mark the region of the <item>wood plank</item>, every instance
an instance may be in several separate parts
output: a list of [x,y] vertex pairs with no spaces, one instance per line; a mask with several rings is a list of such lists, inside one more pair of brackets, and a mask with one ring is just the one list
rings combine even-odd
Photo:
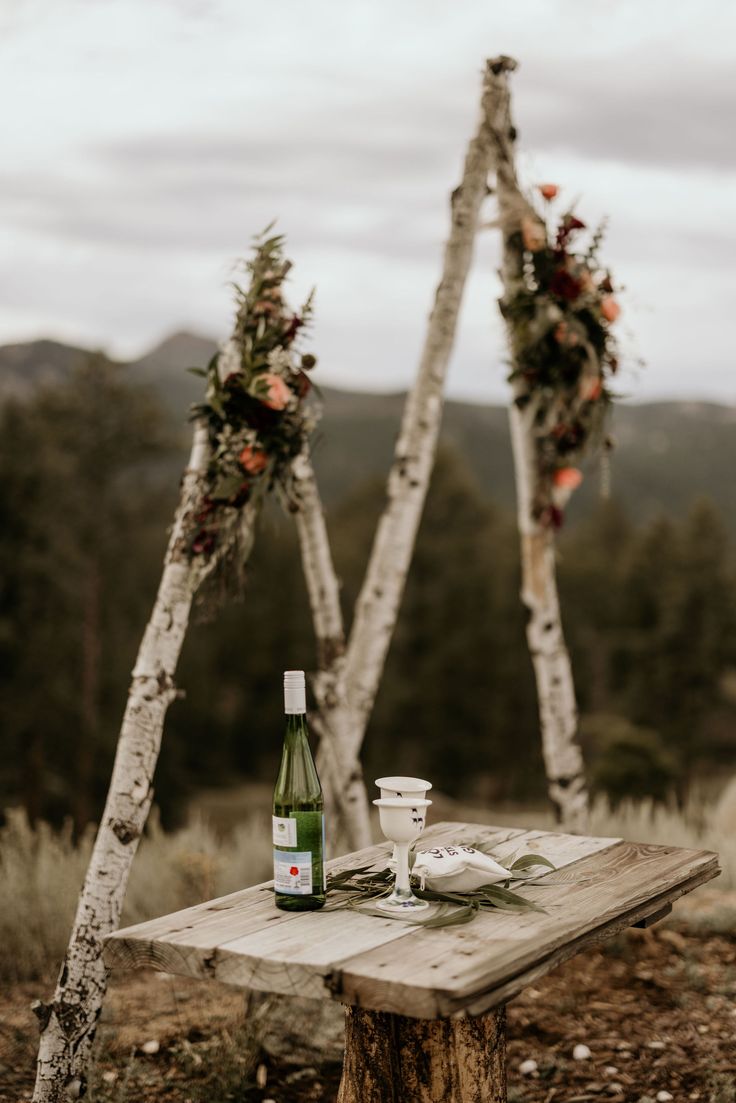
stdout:
[[[293,991],[294,976],[301,975],[304,983],[322,989],[321,977],[327,972],[323,948],[338,946],[357,953],[407,933],[408,927],[391,919],[384,920],[343,912],[333,913],[293,913],[276,910],[268,881],[251,888],[116,932],[107,939],[104,955],[109,967],[146,967],[198,977],[216,977],[230,983],[256,988],[267,982],[271,991]],[[386,863],[391,847],[385,842],[327,863],[330,872],[371,863]],[[487,845],[509,845],[526,834],[523,830],[472,824],[475,834]],[[442,845],[456,840],[467,825],[447,822],[428,827],[421,840],[428,845]],[[275,987],[277,970],[268,961],[290,965],[284,972],[284,988]],[[287,925],[293,932],[288,936],[276,930]],[[309,958],[308,939],[314,944],[314,959]],[[237,944],[224,953],[222,948],[232,942]],[[295,956],[293,966],[289,959],[290,946]],[[367,922],[373,927],[369,934],[365,927]],[[359,924],[353,935],[356,917]]]
[[[565,947],[582,948],[585,935],[609,931],[615,923],[625,927],[718,873],[717,856],[712,853],[620,842],[526,885],[518,891],[546,908],[546,914],[487,912],[466,926],[444,929],[416,930],[398,954],[395,946],[386,951],[379,948],[344,963],[335,988],[345,1002],[417,1017],[438,1017],[466,1011],[476,1014],[503,1001],[526,984],[533,970],[535,978],[555,967],[566,956]],[[517,985],[514,978],[525,978]]]
[[[217,979],[223,982],[267,991],[329,997],[334,989],[334,976],[343,960],[416,933],[416,928],[392,920],[350,912],[296,914],[277,911],[270,896],[262,886],[119,932],[109,940],[106,958],[109,964],[123,967],[146,966],[169,972]],[[542,852],[560,867],[615,843],[611,840],[459,823],[443,823],[429,829],[422,838],[422,845],[441,845],[448,842],[474,842],[504,858],[531,852]],[[371,860],[386,861],[389,847],[383,844],[330,864],[336,869],[365,864]]]
[[[465,841],[492,848],[501,862],[527,852],[543,853],[559,867],[520,885],[518,891],[544,906],[548,914],[485,912],[469,926],[429,930],[351,911],[292,913],[278,911],[262,885],[115,933],[108,941],[105,960],[116,966],[147,966],[264,990],[339,999],[359,1006],[422,1018],[480,1013],[506,999],[580,949],[660,910],[682,893],[718,873],[716,856],[705,852],[624,843],[619,840],[443,822],[425,831],[420,847]],[[385,843],[330,862],[331,870],[386,860],[389,847]]]

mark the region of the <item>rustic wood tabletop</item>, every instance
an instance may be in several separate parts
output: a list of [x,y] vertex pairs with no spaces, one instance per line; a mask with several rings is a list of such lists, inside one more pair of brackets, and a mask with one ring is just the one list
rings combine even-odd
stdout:
[[[545,909],[526,912],[484,911],[469,924],[428,929],[352,910],[288,913],[275,908],[269,882],[116,932],[108,939],[104,958],[112,968],[145,967],[219,981],[261,991],[337,1000],[347,1004],[346,1058],[340,1101],[422,1100],[472,1101],[505,1099],[503,1005],[526,986],[573,955],[631,925],[647,925],[668,912],[674,900],[719,874],[717,855],[712,852],[539,831],[445,822],[426,829],[420,848],[466,842],[491,850],[502,864],[511,854],[539,853],[557,867],[513,888]],[[333,860],[330,871],[376,862],[378,868],[387,861],[391,847],[385,843]]]

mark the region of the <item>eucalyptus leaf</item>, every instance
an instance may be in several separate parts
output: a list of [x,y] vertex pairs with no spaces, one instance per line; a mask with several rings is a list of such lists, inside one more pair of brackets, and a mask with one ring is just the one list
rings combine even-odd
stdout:
[[511,872],[522,871],[537,866],[543,866],[552,870],[556,869],[555,865],[548,859],[541,855],[537,854],[526,854],[515,860],[509,868]]
[[498,885],[489,885],[481,887],[478,891],[496,906],[502,909],[545,911],[541,907],[528,899]]
[[242,484],[243,478],[236,475],[224,475],[217,478],[211,492],[211,497],[215,500],[228,500],[236,495]]

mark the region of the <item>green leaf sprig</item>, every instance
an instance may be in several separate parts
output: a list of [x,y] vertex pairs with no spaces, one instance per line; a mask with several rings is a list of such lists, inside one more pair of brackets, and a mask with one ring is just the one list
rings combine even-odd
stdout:
[[[439,905],[428,918],[397,917],[403,922],[429,928],[452,926],[472,921],[483,911],[495,909],[511,912],[545,912],[538,904],[516,893],[509,888],[510,881],[525,881],[532,875],[531,871],[540,867],[552,870],[556,868],[546,857],[536,854],[523,854],[509,866],[512,877],[509,882],[486,885],[470,892],[441,891],[413,886],[416,897]],[[327,876],[327,903],[324,910],[329,911],[351,908],[366,914],[388,919],[387,913],[375,907],[375,902],[391,893],[395,874],[386,867],[377,871],[372,865],[343,869]]]

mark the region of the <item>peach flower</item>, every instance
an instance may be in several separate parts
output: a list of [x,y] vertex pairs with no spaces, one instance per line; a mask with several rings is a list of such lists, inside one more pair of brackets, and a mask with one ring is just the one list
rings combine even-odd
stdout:
[[264,450],[255,448],[252,446],[248,445],[244,447],[239,456],[239,461],[244,470],[251,474],[256,475],[262,472],[268,466],[268,455]]
[[559,194],[559,186],[552,183],[538,184],[538,189],[545,200],[550,201],[554,199]]
[[287,405],[292,395],[290,388],[280,376],[270,373],[264,373],[258,381],[257,396],[264,405],[274,410],[283,410]]
[[612,323],[618,318],[621,312],[621,307],[612,295],[606,295],[601,300],[600,306],[601,312],[606,320]]
[[571,491],[577,488],[581,483],[583,479],[583,475],[579,469],[572,467],[564,467],[556,470],[553,475],[553,483],[555,487]]

